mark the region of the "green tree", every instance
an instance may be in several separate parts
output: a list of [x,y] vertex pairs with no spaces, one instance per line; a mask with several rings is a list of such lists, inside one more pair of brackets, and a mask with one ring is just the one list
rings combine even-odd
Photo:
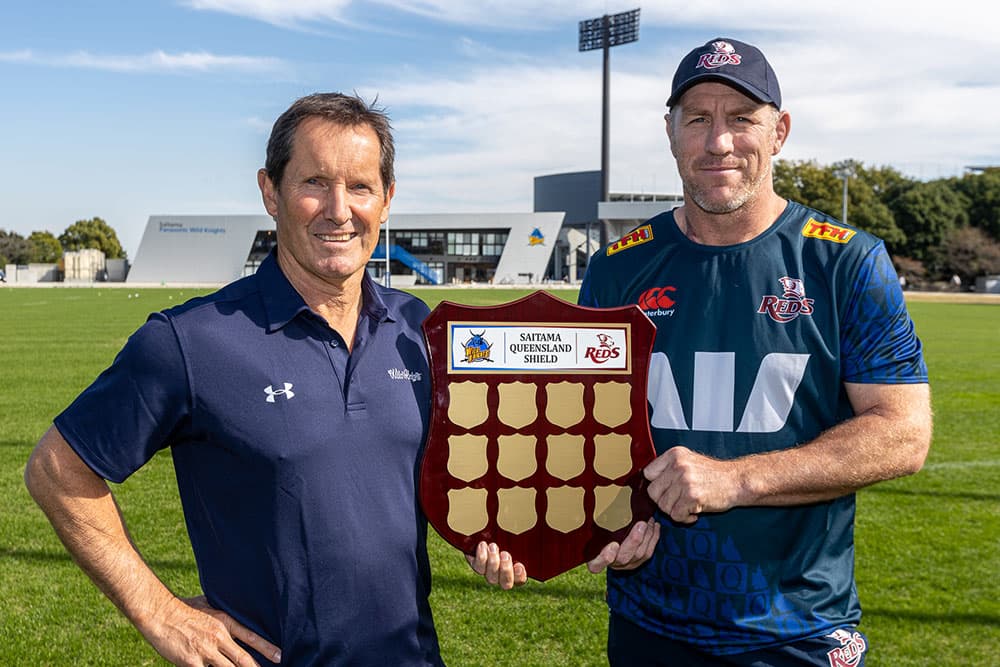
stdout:
[[[794,200],[837,218],[841,218],[843,180],[836,175],[834,166],[820,166],[814,161],[791,161],[777,160],[774,165],[774,178],[775,190],[780,196]],[[876,178],[869,180],[869,171],[860,164],[852,161],[856,176],[849,179],[848,196],[848,222],[883,239],[889,248],[901,246],[905,241],[905,236],[895,223],[892,213],[874,189],[873,182],[881,187],[888,181],[884,171],[876,171]]]
[[1000,274],[1000,244],[993,240],[981,229],[974,227],[964,227],[950,231],[934,252],[934,267],[939,278],[945,279],[953,275],[958,275],[964,284],[972,284],[977,277],[984,275]]
[[114,229],[98,216],[88,220],[79,220],[68,227],[58,239],[64,249],[70,251],[92,248],[103,250],[107,259],[120,258],[125,258],[125,253],[121,246]]
[[56,263],[62,255],[63,251],[61,244],[58,240],[52,233],[45,231],[35,231],[28,237],[28,241],[31,245],[31,262],[42,263]]
[[995,241],[1000,241],[1000,167],[987,169],[980,174],[968,174],[959,179],[952,179],[954,187],[968,198],[968,215],[970,224],[983,230]]
[[892,167],[883,166],[870,168],[860,167],[863,179],[869,184],[876,195],[884,202],[900,194],[920,181],[916,180],[906,176]]
[[31,260],[31,244],[23,237],[15,232],[10,232],[0,229],[0,268],[9,263],[16,264],[28,264]]
[[896,223],[906,236],[906,242],[897,250],[905,255],[921,261],[929,260],[936,248],[950,232],[968,224],[968,199],[943,180],[916,182],[901,191],[888,202]]

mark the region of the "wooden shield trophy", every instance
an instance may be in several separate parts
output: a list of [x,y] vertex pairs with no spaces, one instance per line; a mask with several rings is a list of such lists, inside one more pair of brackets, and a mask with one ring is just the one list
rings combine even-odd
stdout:
[[580,307],[540,291],[516,301],[491,307],[466,306],[445,301],[435,308],[423,324],[429,352],[433,391],[431,422],[421,470],[420,500],[430,523],[452,546],[472,554],[480,541],[494,542],[524,564],[529,576],[542,582],[594,558],[607,543],[623,539],[634,523],[648,519],[654,511],[641,471],[655,456],[649,426],[646,393],[649,360],[656,328],[636,305],[604,310]]

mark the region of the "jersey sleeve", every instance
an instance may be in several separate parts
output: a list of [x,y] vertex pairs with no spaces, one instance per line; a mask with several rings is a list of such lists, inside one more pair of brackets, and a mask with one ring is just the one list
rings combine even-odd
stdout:
[[593,259],[588,265],[578,295],[578,305],[596,308],[600,306],[594,293],[591,269],[593,265]]
[[928,374],[922,353],[922,345],[915,333],[914,324],[908,313],[898,278],[883,244],[879,242],[862,260],[842,318],[841,337],[843,381],[870,384],[914,384],[927,382]]
[[189,416],[191,407],[189,386],[183,357],[171,322],[162,314],[156,313],[131,336],[112,364],[54,420],[55,426],[73,449],[94,472],[109,481],[120,483],[141,467],[159,450],[169,445],[180,424]]

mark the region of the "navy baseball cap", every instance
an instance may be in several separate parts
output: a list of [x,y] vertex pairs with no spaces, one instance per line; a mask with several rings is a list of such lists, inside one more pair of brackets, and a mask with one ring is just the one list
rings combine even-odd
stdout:
[[674,106],[684,92],[698,83],[714,80],[732,86],[755,100],[781,108],[781,95],[776,75],[761,51],[753,46],[733,39],[720,37],[712,40],[688,53],[680,63],[673,78],[671,95],[667,101],[668,108]]

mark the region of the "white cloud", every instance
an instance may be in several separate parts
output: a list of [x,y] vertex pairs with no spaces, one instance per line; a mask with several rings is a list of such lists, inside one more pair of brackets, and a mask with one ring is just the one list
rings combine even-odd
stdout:
[[[1000,7],[958,0],[945,7],[917,1],[901,11],[873,3],[809,6],[788,13],[785,2],[764,2],[745,7],[663,2],[643,10],[643,24],[683,26],[741,25],[741,33],[709,27],[704,39],[728,34],[761,44],[775,67],[793,120],[791,137],[781,157],[830,163],[850,157],[872,165],[892,165],[919,179],[958,175],[967,164],[1000,162],[1000,124],[992,110],[1000,107],[1000,69],[986,64],[1000,61],[1000,44],[985,27],[1000,19]],[[401,126],[401,134],[428,135],[455,149],[426,153],[410,168],[404,151],[402,174],[411,174],[420,188],[441,190],[440,181],[459,184],[462,198],[449,189],[448,199],[518,201],[531,206],[531,175],[599,168],[600,76],[594,68],[566,68],[540,62],[528,69],[522,61],[491,68],[482,66],[457,80],[450,75],[412,85],[382,89],[383,99],[421,106],[438,104],[446,109],[418,124]],[[662,116],[673,70],[680,57],[699,42],[688,40],[645,49],[642,56],[633,56],[627,47],[616,51],[612,61],[611,189],[617,191],[676,191],[680,186],[664,136]],[[558,3],[546,3],[545,11],[577,16],[628,9],[589,2],[569,10]],[[517,14],[528,4],[513,0],[497,11]],[[433,202],[415,194],[421,209],[436,210]],[[426,7],[436,3],[396,0],[394,4]],[[436,9],[447,13],[448,3],[440,2]],[[409,190],[401,180],[400,194]]]
[[221,71],[256,72],[276,71],[283,67],[283,60],[274,58],[212,54],[204,51],[194,52],[169,53],[159,50],[143,54],[129,55],[98,54],[82,51],[61,54],[39,53],[29,50],[0,53],[0,62],[19,63],[57,67],[91,69],[121,72],[198,72]]
[[352,4],[351,0],[184,0],[183,4],[194,9],[221,12],[251,18],[286,28],[296,28],[305,23],[321,21],[339,22],[346,7]]
[[739,26],[736,32],[776,34],[795,31],[816,41],[831,33],[890,33],[893,37],[885,37],[886,48],[906,49],[909,45],[895,41],[901,35],[922,36],[933,41],[944,38],[957,37],[987,46],[996,42],[992,29],[1000,12],[996,5],[979,0],[952,0],[946,4],[935,0],[911,0],[907,2],[872,2],[868,0],[842,0],[836,3],[790,3],[785,0],[759,0],[753,3],[691,3],[686,0],[659,0],[645,5],[638,0],[482,0],[474,2],[454,0],[178,0],[184,5],[195,9],[230,13],[289,27],[308,22],[341,22],[352,8],[371,17],[377,14],[380,6],[447,23],[492,28],[504,31],[531,30],[533,26],[571,25],[580,20],[641,8],[640,24],[675,29],[705,28],[707,32],[716,33],[719,26]]

